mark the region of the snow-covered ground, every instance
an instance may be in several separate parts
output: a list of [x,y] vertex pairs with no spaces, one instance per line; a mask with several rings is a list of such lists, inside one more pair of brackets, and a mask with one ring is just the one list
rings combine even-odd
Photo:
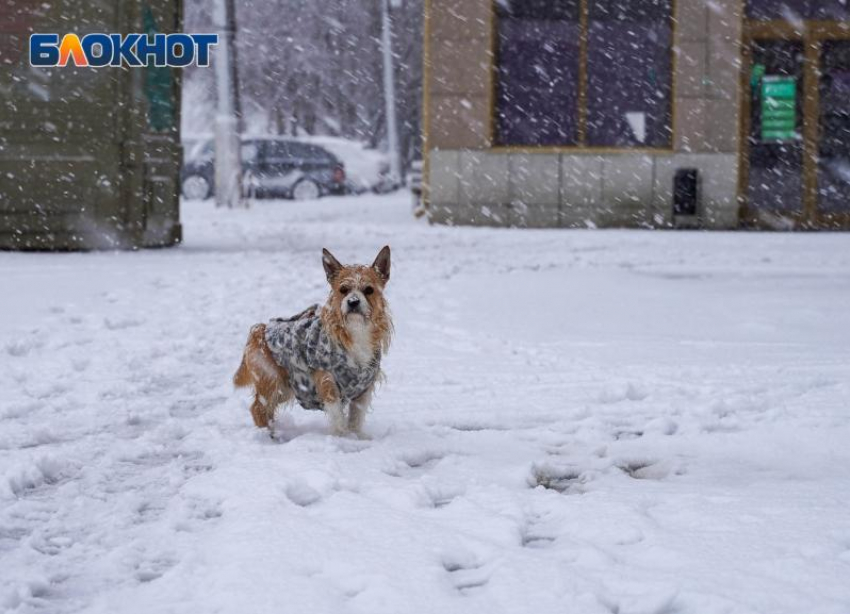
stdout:
[[[9,612],[188,613],[361,613],[844,614],[850,611],[850,236],[841,234],[775,234],[600,231],[517,231],[431,227],[410,217],[409,195],[306,202],[262,202],[249,211],[216,211],[210,203],[184,203],[185,244],[177,249],[134,253],[0,254],[0,610]],[[233,392],[230,381],[250,324],[294,312],[326,295],[319,250],[326,245],[344,262],[370,261],[385,242],[393,246],[393,273],[388,292],[396,321],[397,339],[385,362],[387,377],[366,423],[370,441],[330,437],[323,415],[293,409],[279,420],[286,441],[274,442],[251,425],[246,394]]]

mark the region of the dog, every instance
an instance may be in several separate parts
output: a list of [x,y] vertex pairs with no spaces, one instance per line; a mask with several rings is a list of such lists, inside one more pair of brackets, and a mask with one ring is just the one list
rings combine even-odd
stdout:
[[243,354],[242,361],[233,379],[236,388],[253,387],[252,417],[257,428],[268,428],[273,436],[275,412],[280,405],[296,401],[306,409],[324,410],[329,419],[332,434],[342,435],[348,432],[361,436],[366,412],[370,404],[376,383],[382,379],[381,360],[389,348],[393,333],[392,319],[384,292],[390,277],[391,252],[388,245],[381,249],[372,265],[343,266],[326,248],[321,261],[331,290],[324,306],[314,305],[289,318],[279,318],[252,327]]

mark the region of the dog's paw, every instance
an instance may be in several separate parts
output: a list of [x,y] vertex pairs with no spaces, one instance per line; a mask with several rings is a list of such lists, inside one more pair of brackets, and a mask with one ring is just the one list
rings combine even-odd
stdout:
[[360,431],[356,431],[352,430],[346,428],[336,432],[332,429],[331,434],[336,437],[347,439],[355,441],[367,441],[371,440],[371,436],[367,434]]

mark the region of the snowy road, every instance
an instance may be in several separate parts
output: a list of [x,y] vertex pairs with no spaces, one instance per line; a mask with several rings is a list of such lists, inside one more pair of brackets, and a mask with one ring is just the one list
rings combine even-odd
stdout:
[[[552,231],[432,228],[409,217],[409,197],[329,199],[317,204],[263,202],[249,212],[215,211],[209,203],[184,203],[185,244],[178,249],[137,253],[0,254],[0,611],[62,613],[385,613],[848,614],[850,598],[850,235]],[[368,441],[329,437],[323,416],[294,409],[280,420],[288,441],[275,443],[252,427],[245,397],[229,385],[249,325],[276,315],[289,315],[326,295],[319,250],[326,245],[344,262],[371,260],[385,242],[393,246],[393,276],[388,293],[396,324],[396,341],[385,363],[388,378],[367,421]]]

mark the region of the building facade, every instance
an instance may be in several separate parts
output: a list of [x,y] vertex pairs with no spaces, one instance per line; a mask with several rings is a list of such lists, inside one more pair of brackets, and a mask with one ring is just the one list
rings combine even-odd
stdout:
[[0,3],[0,249],[72,250],[77,249],[126,249],[172,245],[180,241],[179,198],[181,77],[179,69],[151,66],[145,68],[87,67],[37,68],[30,66],[28,45],[30,33],[78,34],[143,32],[148,34],[177,32],[182,29],[182,0],[128,0],[92,3],[69,0],[34,3],[29,0],[5,0]]
[[428,0],[426,6],[424,133],[424,197],[429,217],[435,223],[535,227],[698,227],[719,229],[748,228],[850,228],[850,4],[839,0]]

